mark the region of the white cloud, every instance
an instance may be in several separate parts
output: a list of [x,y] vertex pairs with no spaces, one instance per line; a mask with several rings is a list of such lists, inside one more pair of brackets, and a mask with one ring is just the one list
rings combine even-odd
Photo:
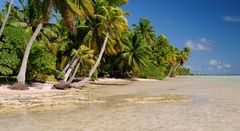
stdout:
[[192,71],[202,71],[202,68],[196,67],[197,66],[187,65],[182,66],[185,68],[188,68]]
[[184,68],[189,68],[191,70],[195,67],[191,65],[184,65]]
[[185,46],[191,48],[192,50],[199,51],[211,51],[211,47],[213,43],[211,40],[205,38],[201,38],[196,41],[188,40],[185,42]]
[[213,59],[209,61],[209,65],[213,67],[216,67],[218,69],[227,68],[231,68],[231,64],[227,64],[222,62],[221,61],[216,59]]
[[231,65],[229,64],[225,64],[224,62],[223,66],[226,68],[231,68]]
[[222,19],[228,22],[240,22],[240,16],[224,16]]
[[221,61],[214,59],[213,59],[209,61],[209,65],[214,66],[220,65],[221,63]]

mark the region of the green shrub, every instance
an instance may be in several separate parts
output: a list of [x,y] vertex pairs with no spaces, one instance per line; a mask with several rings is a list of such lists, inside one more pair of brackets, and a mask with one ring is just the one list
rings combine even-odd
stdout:
[[148,63],[148,67],[141,67],[139,74],[138,72],[138,77],[145,78],[160,79],[164,79],[166,76],[164,72],[164,71],[161,70],[154,65],[155,64],[150,63],[149,65]]
[[[22,60],[26,45],[32,35],[28,32],[26,32],[23,28],[17,27],[6,26],[2,37],[0,41],[0,75],[5,75],[3,76],[10,75],[8,76],[17,75],[18,72],[21,65],[21,60]],[[29,57],[28,61],[27,72],[27,77],[30,81],[31,80],[35,78],[42,78],[44,81],[48,79],[48,76],[53,75],[58,73],[60,72],[56,70],[56,57],[53,53],[47,52],[47,51],[44,46],[44,45],[37,41],[36,40],[33,44]]]
[[30,37],[30,33],[26,32],[24,29],[16,27],[7,26],[4,31],[3,34],[2,38],[0,42],[0,75],[14,75],[18,72],[21,62],[20,64],[25,48],[26,44]]
[[28,79],[41,79],[44,81],[46,81],[48,77],[46,77],[52,75],[56,74],[60,74],[61,73],[57,70],[56,69],[56,60],[57,60],[56,56],[50,53],[45,50],[42,44],[35,42],[31,50],[31,52],[29,56],[27,71],[28,72],[27,75]]

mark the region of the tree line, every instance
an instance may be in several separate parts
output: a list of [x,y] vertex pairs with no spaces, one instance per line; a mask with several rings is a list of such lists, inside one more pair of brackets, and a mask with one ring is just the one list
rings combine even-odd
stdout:
[[[7,76],[16,76],[17,82],[9,88],[13,89],[28,89],[25,84],[26,80],[31,81],[58,81],[54,86],[62,89],[70,87],[75,88],[80,88],[86,84],[90,79],[96,79],[99,77],[105,77],[128,78],[137,77],[163,79],[168,76],[172,77],[183,74],[188,75],[191,71],[182,67],[190,57],[191,49],[186,47],[182,49],[178,49],[170,43],[165,35],[156,36],[154,27],[149,19],[141,18],[138,24],[134,24],[133,28],[129,28],[126,16],[131,14],[123,10],[121,6],[127,4],[128,0],[32,0],[18,0],[19,5],[14,5],[12,0],[10,2],[6,2],[5,6],[0,13],[0,23],[1,27],[0,34],[0,75]],[[83,78],[79,81],[74,81],[76,77]]]

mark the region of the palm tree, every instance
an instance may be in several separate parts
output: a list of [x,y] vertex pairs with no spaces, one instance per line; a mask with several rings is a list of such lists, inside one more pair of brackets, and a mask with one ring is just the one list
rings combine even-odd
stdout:
[[183,53],[184,57],[184,59],[185,61],[181,63],[182,65],[187,61],[188,61],[189,58],[191,54],[191,50],[192,52],[191,48],[187,47],[184,47]]
[[[60,0],[62,1],[56,0],[44,0],[42,4],[42,16],[39,23],[30,40],[28,44],[27,45],[22,62],[22,64],[19,73],[17,77],[17,80],[20,85],[24,85],[25,83],[25,78],[27,63],[28,58],[30,50],[34,41],[38,35],[44,24],[46,24],[49,20],[52,11],[52,7],[53,3],[60,12],[61,13],[69,30],[73,35],[76,35],[76,29],[74,26],[74,20],[73,13],[75,13],[80,16],[84,16],[82,10],[77,10],[76,8],[77,6],[70,0]],[[80,1],[76,1],[74,2],[78,2]],[[83,18],[85,17],[80,17]]]
[[153,44],[152,48],[153,52],[153,56],[151,58],[154,63],[157,67],[163,71],[164,71],[166,76],[171,75],[168,73],[172,72],[173,68],[172,65],[173,65],[176,58],[174,51],[175,51],[173,46],[170,43],[165,35],[161,34],[157,39],[157,41]]
[[179,52],[177,56],[176,65],[170,75],[172,77],[176,76],[174,74],[174,73],[179,67],[184,65],[189,58],[191,53],[191,49],[187,47],[186,47],[181,51]]
[[7,14],[6,15],[2,24],[0,31],[0,39],[1,37],[1,36],[4,30],[4,28],[7,22],[9,15],[11,11],[12,5],[14,1],[15,0],[11,0],[8,6]]
[[180,50],[179,60],[178,58],[179,63],[177,67],[178,69],[179,66],[183,66],[183,63],[184,65],[189,58],[191,53],[191,49],[187,47],[185,47],[181,52]]
[[47,23],[50,17],[51,9],[53,2],[52,4],[52,0],[44,0],[43,7],[43,15],[38,26],[37,27],[29,41],[25,50],[24,56],[22,62],[19,73],[17,77],[17,80],[18,84],[23,85],[25,85],[25,79],[27,64],[28,58],[30,51],[31,48],[34,41],[42,28],[44,23]]
[[141,34],[137,34],[137,33],[132,32],[129,34],[127,34],[127,37],[123,39],[124,46],[123,47],[123,52],[122,52],[120,57],[119,58],[119,67],[121,71],[127,73],[124,75],[130,76],[134,74],[132,73],[137,73],[140,71],[140,67],[142,66],[147,67],[147,60],[149,57],[149,53],[151,52],[151,48],[150,48],[145,40]]
[[[91,20],[90,20],[94,15],[94,10],[92,4],[89,0],[76,0],[74,5],[70,0],[67,0],[68,3],[71,8],[77,15],[79,19],[76,23],[84,23],[84,21],[89,20],[91,23]],[[75,67],[79,60],[76,56],[73,56],[69,62],[67,63],[62,71],[62,72],[64,75],[64,81],[65,83],[74,69],[73,68]],[[80,34],[73,39],[78,39],[73,42],[73,46],[70,46],[72,47],[68,49],[68,52],[72,52],[70,51],[75,48],[79,48],[79,46],[82,42],[82,40],[79,41],[79,36],[81,40],[81,38],[83,34],[86,35],[78,31],[79,33]],[[77,29],[75,29],[75,32],[77,32]],[[61,83],[63,83],[62,81]],[[57,85],[59,85],[58,83]]]
[[[61,15],[57,13],[58,14],[53,14],[52,16],[56,19],[57,23],[46,23],[39,33],[38,37],[37,38],[38,42],[43,44],[46,50],[52,53],[57,56],[57,69],[58,69],[62,70],[67,61],[71,51],[69,51],[72,46],[70,45],[74,45],[70,38],[69,37],[70,35],[65,25],[64,21],[61,17]],[[39,16],[39,12],[37,8],[34,8],[37,6],[36,2],[34,5],[34,0],[32,1],[28,0],[28,4],[26,5],[25,6],[26,1],[22,0],[20,0],[20,2],[22,6],[23,7],[19,8],[15,6],[13,7],[8,21],[9,25],[19,28],[20,27],[24,29],[28,32],[32,32],[35,30],[37,21]]]
[[[127,14],[128,13],[123,11],[118,7],[114,6],[110,6],[108,1],[112,1],[110,0],[100,0],[95,3],[94,8],[95,12],[95,16],[91,18],[92,19],[82,26],[83,30],[89,29],[87,30],[89,30],[85,37],[83,41],[83,44],[85,44],[91,49],[95,50],[95,54],[99,54],[101,48],[103,44],[99,44],[99,41],[103,42],[106,36],[107,32],[109,32],[109,38],[107,42],[106,48],[104,52],[108,55],[115,55],[120,51],[118,43],[119,37],[118,37],[121,33],[122,31],[127,29],[127,21],[125,17],[123,16]],[[123,1],[121,0],[117,0],[116,2],[119,1]],[[113,26],[110,28],[108,27]]]
[[94,56],[94,51],[89,49],[87,46],[83,45],[81,45],[79,49],[79,50],[74,49],[72,52],[76,57],[74,58],[76,62],[75,64],[71,64],[69,68],[70,68],[74,71],[72,72],[71,73],[70,71],[69,76],[71,76],[64,81],[61,81],[54,85],[55,88],[59,89],[63,89],[68,88],[74,79],[79,68],[80,66],[82,70],[83,69],[87,67],[89,68],[90,67],[95,63]]
[[81,45],[80,47],[80,51],[75,50],[74,48],[73,53],[74,55],[75,53],[75,55],[79,60],[80,65],[79,65],[82,71],[90,70],[88,69],[90,68],[96,63],[94,55],[94,50],[92,50],[86,46],[85,45]]
[[179,49],[177,48],[173,48],[172,53],[171,52],[170,56],[168,60],[168,63],[170,68],[168,76],[170,77],[174,77],[174,72],[177,67],[178,67],[179,61],[181,58],[181,53]]
[[171,46],[169,51],[170,51],[168,54],[167,59],[167,63],[169,68],[168,72],[169,72],[167,76],[171,76],[172,72],[173,74],[174,68],[176,65],[179,55],[179,50],[176,48],[172,47]]
[[152,48],[152,54],[154,55],[151,55],[150,59],[154,65],[158,67],[158,68],[164,72],[166,69],[166,57],[168,53],[168,48],[170,44],[169,43],[166,36],[162,34],[163,35],[160,35],[157,39],[155,43],[153,43]]
[[90,71],[88,75],[89,76],[85,78],[81,81],[76,83],[72,83],[70,86],[73,88],[79,88],[83,86],[90,80],[92,75],[98,66],[100,62],[105,49],[105,45],[106,46],[109,35],[109,34],[108,32],[105,38],[104,42],[99,55],[97,60],[93,67]]
[[[97,3],[97,5],[102,5],[97,8],[95,6],[95,12],[99,13],[97,14],[96,14],[94,19],[98,19],[99,20],[97,24],[93,24],[96,25],[94,29],[89,31],[92,32],[88,35],[93,36],[93,34],[97,33],[100,38],[104,36],[105,37],[98,57],[96,62],[93,67],[89,72],[88,77],[85,78],[81,81],[76,83],[72,83],[70,86],[74,88],[79,88],[83,86],[90,80],[93,73],[99,65],[106,47],[106,51],[109,53],[115,53],[114,50],[116,50],[112,47],[115,47],[111,44],[116,44],[115,40],[113,39],[117,39],[117,32],[123,31],[127,29],[128,25],[127,26],[127,21],[124,16],[125,12],[121,10],[121,9],[117,7],[105,6],[105,5],[101,3]],[[94,42],[90,44],[93,44],[97,42]],[[94,48],[94,45],[90,45],[93,46]],[[97,50],[97,49],[98,48],[94,49]]]
[[[66,81],[70,84],[73,80],[75,77],[77,71],[80,65],[81,66],[83,70],[83,68],[88,66],[88,67],[93,65],[95,64],[94,55],[94,50],[90,50],[87,46],[83,45],[81,45],[79,49],[80,50],[73,49],[73,51],[72,51],[74,55],[75,56],[76,56],[75,60],[73,60],[77,63],[72,62],[75,64],[71,64],[70,68],[75,71],[71,72],[69,72],[73,74],[69,74],[67,75],[69,76],[65,77]],[[70,79],[69,77],[70,75]]]
[[134,24],[133,26],[136,28],[134,30],[138,33],[142,34],[144,38],[148,43],[150,45],[152,45],[154,42],[156,38],[155,33],[154,26],[152,25],[151,24],[150,20],[149,20],[145,18],[144,19],[140,18],[139,25]]

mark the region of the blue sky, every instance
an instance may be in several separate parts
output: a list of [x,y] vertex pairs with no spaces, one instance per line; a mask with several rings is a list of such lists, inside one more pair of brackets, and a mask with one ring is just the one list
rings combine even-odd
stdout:
[[[193,51],[190,60],[185,66],[191,68],[193,73],[222,74],[240,74],[240,0],[129,0],[129,4],[122,8],[133,15],[127,17],[130,25],[138,23],[140,17],[150,19],[155,27],[157,35],[165,34],[173,45],[180,48],[187,46],[191,47]],[[6,0],[5,1],[0,1],[1,7]]]
[[140,17],[150,19],[155,27],[157,35],[165,34],[173,45],[180,48],[187,46],[191,47],[193,51],[190,60],[185,66],[191,68],[193,73],[222,74],[240,74],[240,0],[129,0],[129,5],[122,7],[133,15],[128,17],[129,25],[131,25],[138,22]]

